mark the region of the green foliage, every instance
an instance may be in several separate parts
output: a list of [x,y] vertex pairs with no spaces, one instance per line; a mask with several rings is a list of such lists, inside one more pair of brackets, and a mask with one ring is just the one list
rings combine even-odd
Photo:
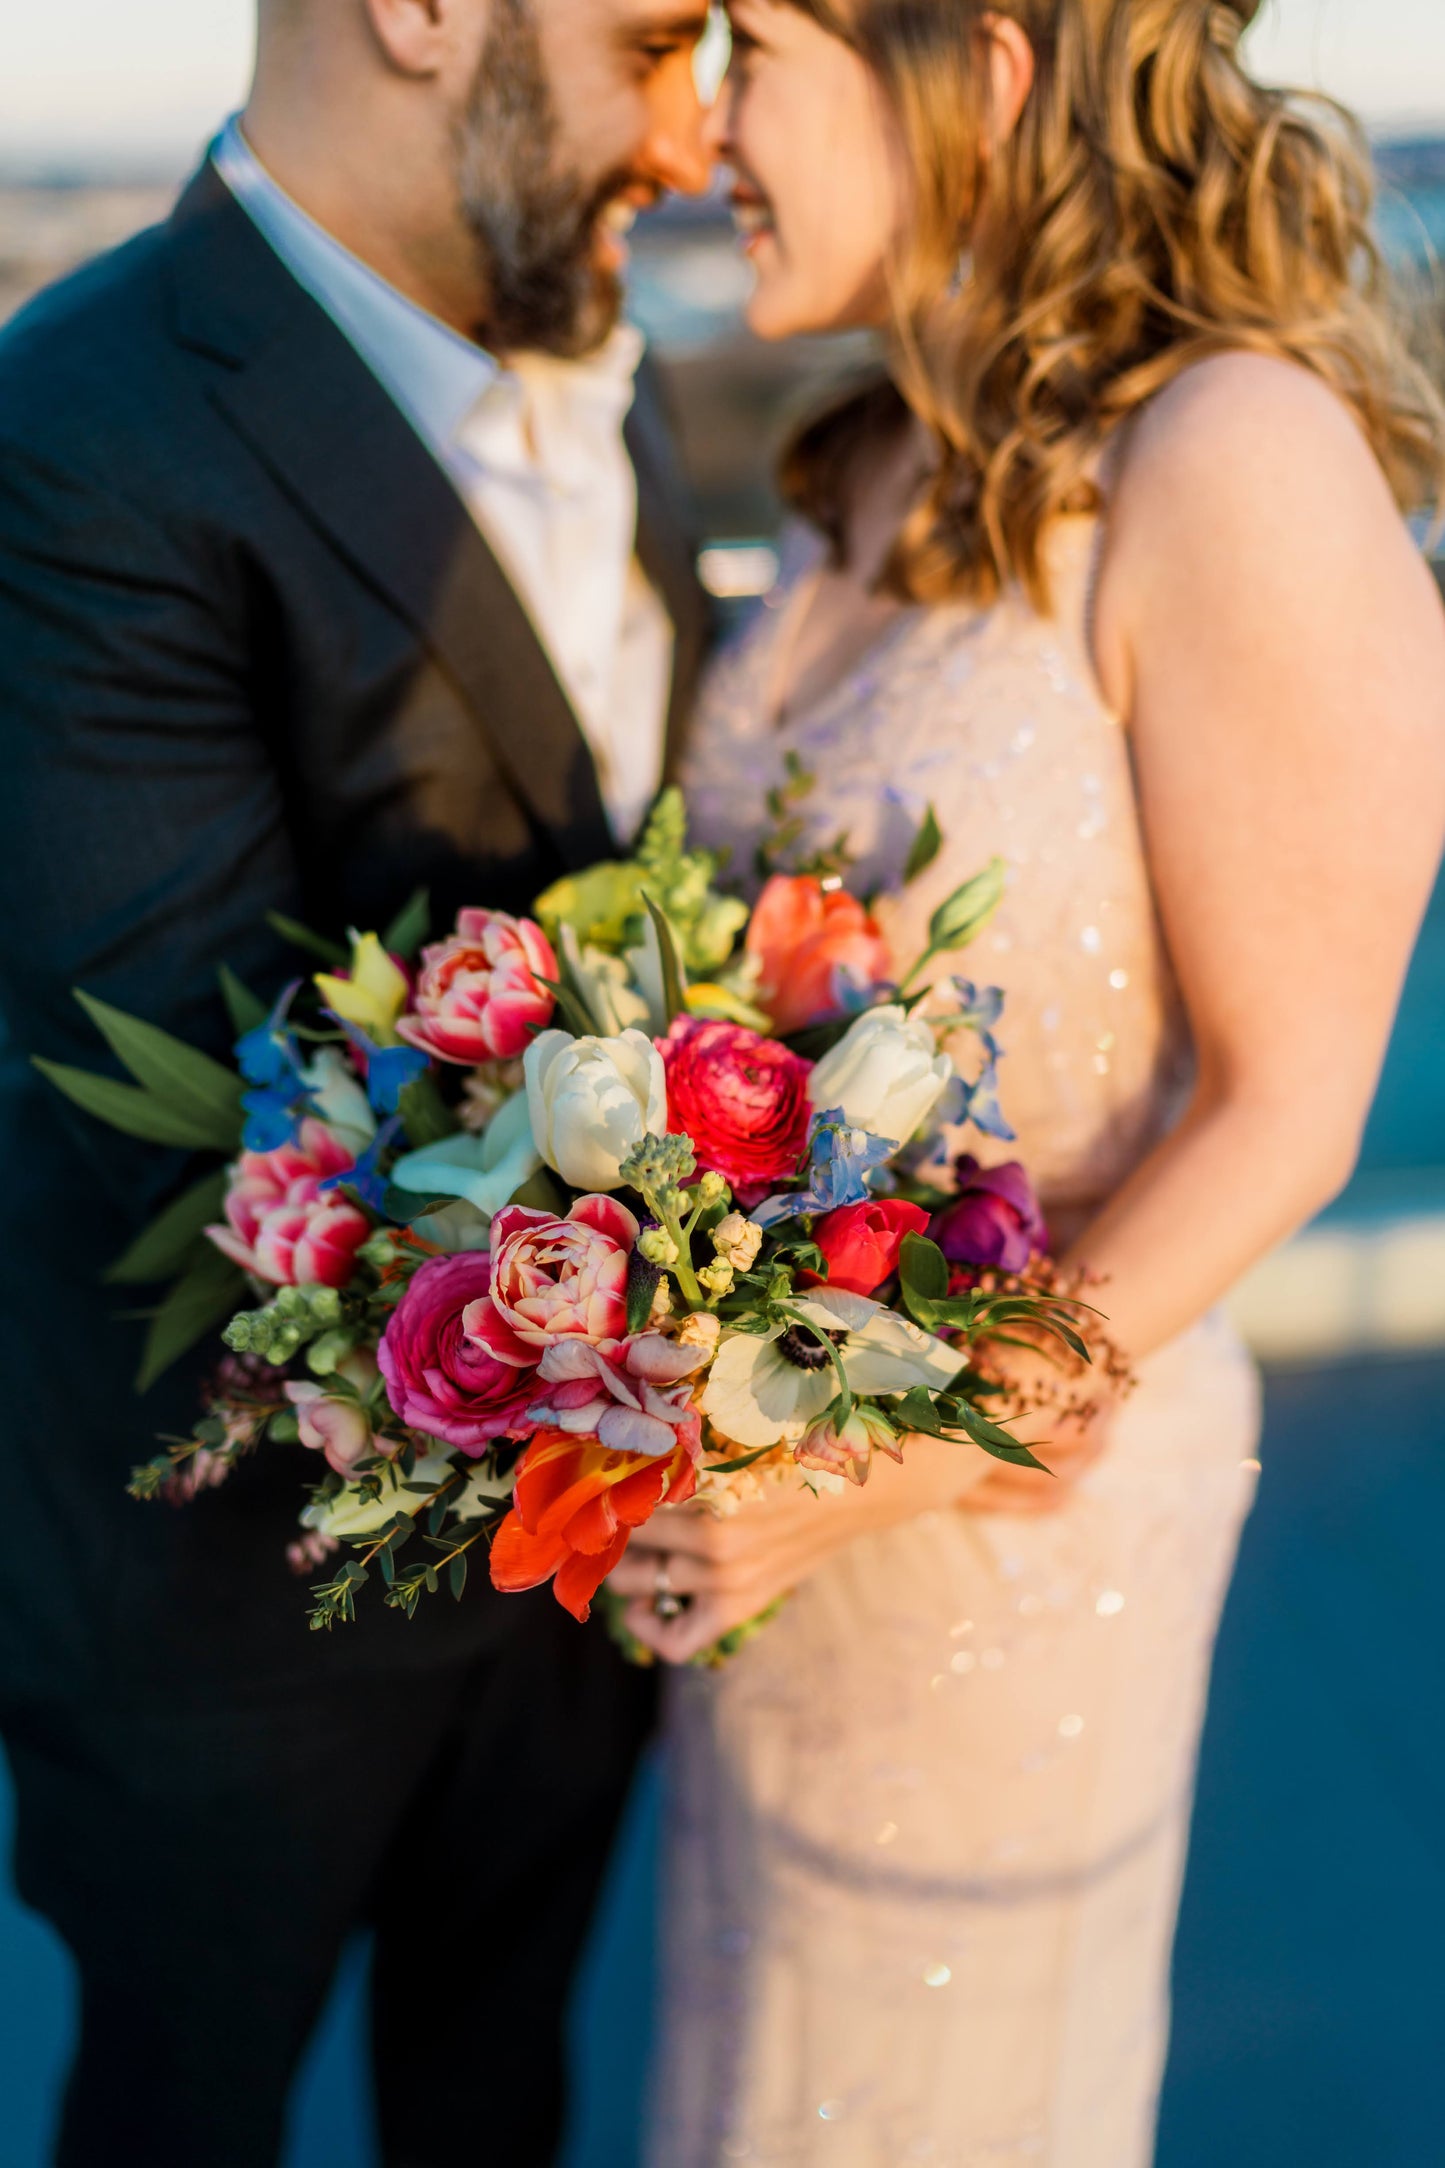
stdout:
[[962,949],[975,940],[998,908],[1004,894],[1007,870],[1005,860],[995,857],[986,868],[952,893],[934,912],[929,929],[931,953],[942,954]]
[[245,1278],[238,1267],[207,1244],[153,1312],[135,1388],[143,1394],[176,1360],[232,1314],[245,1292]]
[[652,923],[658,944],[661,971],[665,1028],[670,1026],[676,1017],[686,1011],[686,979],[673,928],[664,910],[651,894],[644,889],[643,901]]
[[262,1002],[227,965],[221,964],[218,973],[218,980],[232,1026],[238,1038],[265,1023],[270,1013]]
[[930,802],[910,848],[903,872],[903,883],[908,885],[932,864],[941,849],[943,838],[933,805]]
[[287,942],[319,960],[330,969],[348,970],[350,963],[350,950],[282,913],[272,911],[266,914],[266,923]]
[[217,1169],[181,1193],[151,1222],[104,1275],[110,1284],[143,1285],[162,1281],[181,1269],[194,1250],[206,1226],[220,1218],[228,1180],[224,1170]]
[[410,962],[428,937],[431,915],[429,890],[423,886],[416,890],[382,935],[382,946],[391,954]]
[[439,1142],[458,1131],[459,1123],[443,1098],[436,1081],[430,1072],[425,1072],[408,1084],[400,1095],[398,1107],[408,1144],[415,1150]]

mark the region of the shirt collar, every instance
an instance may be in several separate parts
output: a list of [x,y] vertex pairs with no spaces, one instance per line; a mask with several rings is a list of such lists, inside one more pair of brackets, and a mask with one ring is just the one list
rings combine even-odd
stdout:
[[503,373],[494,356],[418,306],[340,243],[291,199],[260,163],[233,116],[211,152],[220,177],[295,278],[327,312],[436,450],[448,448],[466,417]]

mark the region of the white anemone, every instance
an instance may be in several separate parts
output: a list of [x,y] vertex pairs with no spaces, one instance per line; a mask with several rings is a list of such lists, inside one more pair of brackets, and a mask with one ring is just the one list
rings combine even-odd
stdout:
[[[797,1440],[838,1394],[838,1378],[833,1362],[810,1368],[793,1359],[793,1350],[811,1361],[816,1345],[805,1332],[790,1340],[792,1328],[780,1323],[763,1336],[738,1333],[726,1336],[713,1363],[701,1404],[704,1415],[722,1437],[749,1450]],[[851,1391],[860,1396],[889,1396],[921,1385],[937,1391],[947,1386],[963,1366],[963,1356],[907,1319],[866,1297],[822,1288],[791,1303],[795,1315],[833,1337]]]

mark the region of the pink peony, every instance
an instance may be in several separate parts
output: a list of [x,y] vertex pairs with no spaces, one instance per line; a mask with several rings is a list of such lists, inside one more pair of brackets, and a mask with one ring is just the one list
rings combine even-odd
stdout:
[[692,1399],[691,1377],[711,1359],[706,1347],[684,1346],[657,1333],[645,1333],[624,1343],[599,1346],[574,1337],[553,1342],[544,1353],[538,1375],[545,1390],[528,1411],[532,1423],[568,1433],[594,1436],[611,1451],[657,1457],[673,1454],[680,1443],[695,1455],[700,1443],[700,1418]]
[[386,1327],[376,1354],[392,1408],[406,1425],[470,1455],[481,1456],[497,1438],[526,1434],[525,1411],[534,1388],[532,1373],[498,1361],[483,1345],[467,1336],[463,1321],[467,1307],[487,1298],[492,1266],[487,1252],[469,1251],[430,1259],[417,1271]]
[[541,928],[531,921],[480,909],[461,910],[453,936],[424,950],[410,1012],[399,1020],[395,1029],[406,1042],[439,1059],[469,1066],[521,1056],[536,1031],[549,1023],[556,1000],[534,973],[555,981],[559,975],[556,957]]
[[995,1268],[1010,1274],[1024,1272],[1033,1253],[1047,1249],[1048,1233],[1044,1216],[1023,1165],[1015,1161],[984,1169],[972,1155],[962,1154],[956,1161],[957,1194],[934,1218],[930,1234],[950,1263],[977,1268]]
[[890,979],[891,956],[878,923],[857,899],[840,889],[826,890],[817,876],[776,876],[764,886],[746,932],[746,951],[761,967],[756,994],[782,1035],[845,1012],[845,993],[850,986],[869,992]]
[[296,1413],[301,1445],[323,1453],[329,1467],[343,1477],[350,1477],[359,1462],[376,1455],[392,1458],[400,1448],[398,1441],[374,1437],[367,1416],[357,1401],[328,1395],[323,1385],[307,1381],[289,1381],[284,1389]]
[[303,1120],[296,1142],[267,1152],[243,1152],[233,1170],[225,1203],[226,1223],[205,1230],[218,1249],[255,1276],[277,1285],[346,1285],[354,1274],[356,1252],[372,1233],[368,1217],[346,1199],[321,1189],[322,1182],[355,1166],[353,1155],[319,1119]]
[[507,1206],[491,1221],[492,1269],[490,1294],[469,1304],[463,1315],[463,1331],[513,1369],[536,1367],[543,1350],[560,1337],[577,1336],[590,1341],[620,1340],[626,1334],[628,1260],[639,1235],[638,1222],[626,1208],[606,1195],[579,1198],[565,1220],[525,1207]]
[[680,1016],[666,1038],[657,1042],[665,1067],[670,1131],[686,1133],[692,1140],[700,1169],[723,1175],[746,1207],[764,1197],[777,1181],[793,1173],[807,1145],[812,1112],[807,1094],[812,1065],[777,1041],[731,1023]]

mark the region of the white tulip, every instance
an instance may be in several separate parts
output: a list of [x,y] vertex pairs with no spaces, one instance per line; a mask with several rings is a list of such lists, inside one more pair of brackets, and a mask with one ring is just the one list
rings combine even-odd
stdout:
[[576,1037],[557,1029],[541,1033],[525,1051],[524,1072],[533,1139],[544,1160],[573,1188],[586,1192],[610,1192],[619,1186],[621,1164],[648,1133],[664,1135],[667,1127],[666,1081],[662,1058],[647,1035],[631,1028],[612,1038]]
[[955,1071],[951,1056],[938,1052],[933,1028],[895,1004],[869,1010],[857,1018],[837,1045],[815,1065],[809,1081],[809,1097],[816,1112],[841,1108],[850,1125],[902,1146],[917,1132],[937,1104]]
[[351,1483],[330,1499],[306,1507],[300,1517],[302,1527],[340,1541],[374,1535],[402,1512],[414,1517],[427,1510],[429,1501],[416,1486],[437,1487],[453,1473],[453,1462],[442,1453],[417,1455],[412,1475],[408,1479],[390,1462],[375,1472],[380,1484],[380,1498],[365,1498],[360,1483]]

